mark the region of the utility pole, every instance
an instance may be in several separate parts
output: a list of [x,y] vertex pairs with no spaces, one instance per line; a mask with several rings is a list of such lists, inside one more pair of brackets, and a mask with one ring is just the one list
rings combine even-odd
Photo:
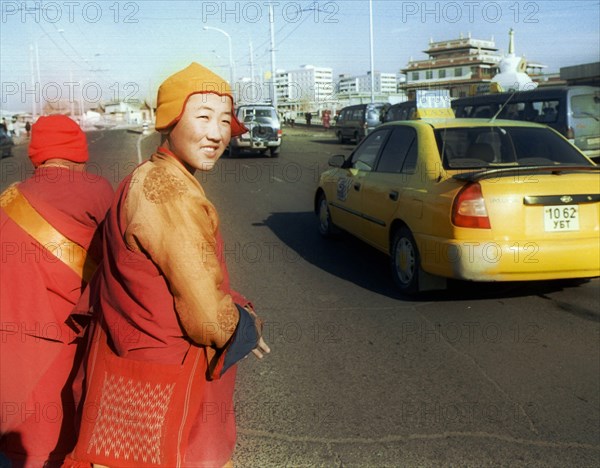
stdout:
[[32,119],[34,123],[37,117],[36,102],[37,96],[36,87],[36,83],[34,71],[34,46],[32,43],[30,46],[30,56],[31,78],[31,82],[34,93],[32,103]]
[[251,77],[251,82],[254,83],[255,77],[254,65],[253,50],[253,45],[251,39],[249,43],[250,57]]
[[271,59],[271,94],[272,104],[277,112],[277,98],[275,82],[276,77],[275,58],[275,50],[274,27],[274,23],[273,4],[269,2],[269,11],[270,33]]
[[374,103],[374,88],[375,84],[374,69],[374,56],[373,33],[373,23],[372,4],[372,0],[369,0],[369,11],[370,33],[370,58],[371,80],[371,103]]
[[[75,97],[73,92],[73,95],[69,95],[70,105],[70,115],[73,120],[75,120]],[[70,70],[69,75],[70,83],[73,84],[73,74],[72,70]]]

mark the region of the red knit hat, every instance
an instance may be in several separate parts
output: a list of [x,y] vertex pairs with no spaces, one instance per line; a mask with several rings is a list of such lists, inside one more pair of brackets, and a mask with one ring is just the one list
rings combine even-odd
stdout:
[[88,152],[86,136],[77,123],[70,118],[64,115],[40,116],[37,121],[33,124],[31,134],[31,140],[29,146],[29,156],[35,168],[49,159],[58,158],[80,163],[88,161]]

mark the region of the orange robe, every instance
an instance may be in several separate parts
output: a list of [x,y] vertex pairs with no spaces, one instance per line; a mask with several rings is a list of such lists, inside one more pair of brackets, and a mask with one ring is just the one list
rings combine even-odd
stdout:
[[[128,360],[180,365],[192,347],[201,348],[205,352],[202,392],[193,395],[196,412],[188,419],[194,423],[186,427],[190,434],[184,453],[183,466],[223,466],[231,459],[235,443],[235,420],[233,414],[233,395],[235,380],[235,362],[255,347],[257,339],[254,318],[238,306],[248,306],[248,300],[230,289],[216,211],[199,183],[172,154],[162,148],[122,182],[106,219],[104,234],[104,259],[91,288],[91,304],[106,325],[107,334],[117,355]],[[99,443],[108,450],[109,460],[102,464],[115,465],[140,455],[134,447],[141,445],[137,432],[124,441],[123,430],[102,431]],[[99,461],[87,449],[86,442],[82,442],[65,466],[88,466]],[[251,332],[240,332],[241,322],[251,326]],[[119,422],[108,422],[117,427]]]

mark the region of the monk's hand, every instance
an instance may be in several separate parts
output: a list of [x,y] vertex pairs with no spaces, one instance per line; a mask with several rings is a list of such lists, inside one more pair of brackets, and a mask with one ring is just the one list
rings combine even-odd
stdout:
[[267,345],[262,336],[261,336],[256,347],[252,351],[252,352],[258,359],[262,359],[266,354],[270,353],[270,349],[268,345]]

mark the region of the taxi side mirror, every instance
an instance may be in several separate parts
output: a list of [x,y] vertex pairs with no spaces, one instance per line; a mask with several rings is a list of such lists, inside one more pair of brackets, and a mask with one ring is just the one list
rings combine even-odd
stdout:
[[341,168],[343,167],[346,161],[346,159],[344,155],[332,155],[328,161],[328,165],[332,167]]

